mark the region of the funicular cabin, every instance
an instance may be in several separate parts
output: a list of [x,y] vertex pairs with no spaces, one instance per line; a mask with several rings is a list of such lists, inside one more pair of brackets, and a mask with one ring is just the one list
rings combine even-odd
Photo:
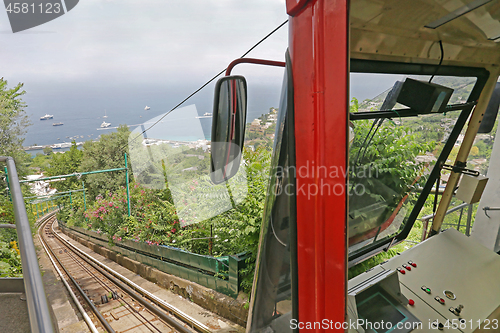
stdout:
[[[271,170],[287,170],[291,172],[272,173],[267,197],[247,332],[347,331],[352,332],[472,332],[499,331],[500,305],[500,259],[494,249],[453,229],[442,231],[442,223],[461,178],[473,179],[469,192],[478,191],[477,172],[467,169],[467,159],[498,79],[500,50],[500,2],[484,0],[467,1],[403,1],[363,0],[341,1],[287,0],[286,7],[289,17],[289,42]],[[222,78],[216,89],[212,141],[223,141],[227,143],[212,151],[212,171],[218,173],[220,182],[226,181],[238,172],[238,153],[243,140],[247,81],[236,75]],[[433,204],[434,215],[425,241],[348,281],[348,268],[406,241],[425,204],[436,191],[442,191]],[[370,76],[383,82],[388,77],[398,77],[378,103],[373,102],[361,110],[352,107],[350,97],[351,84]],[[405,123],[412,124],[423,119],[445,124],[448,129],[437,145],[430,137],[431,129],[421,125],[418,131],[402,130]],[[415,145],[419,139],[430,150],[435,158],[418,163],[414,156],[421,153]],[[499,104],[492,103],[488,122],[483,124],[482,132],[491,132]],[[358,175],[357,170],[377,166],[378,176]],[[434,187],[445,173],[449,174],[446,188]],[[461,133],[464,137],[451,162],[450,154]],[[348,170],[341,176],[325,171],[333,168]],[[397,133],[416,134],[405,142]],[[460,89],[469,86],[466,94]]]
[[[476,171],[467,168],[466,162],[478,130],[491,132],[500,102],[489,103],[499,77],[500,43],[500,0],[414,0],[410,1],[358,0],[286,0],[290,47],[283,51],[285,62],[250,60],[245,61],[285,67],[273,151],[271,170],[285,170],[271,173],[266,200],[255,276],[246,332],[278,333],[306,331],[321,332],[339,331],[350,332],[500,332],[500,297],[499,218],[494,211],[488,212],[488,223],[474,225],[474,233],[469,237],[453,229],[443,230],[443,222],[458,187],[471,202],[481,190]],[[211,179],[214,186],[226,187],[229,197],[238,192],[230,189],[242,168],[241,153],[245,136],[247,83],[241,75],[225,76],[216,86],[212,133]],[[349,268],[403,243],[414,229],[420,212],[433,196],[433,217],[424,235],[426,240],[349,280]],[[45,300],[38,285],[41,276],[37,272],[26,276],[24,282],[32,331],[51,332],[51,325]],[[387,80],[393,80],[380,100],[365,104],[351,103],[352,84],[369,78],[381,81],[382,91]],[[423,119],[443,124],[446,135],[434,137]],[[21,245],[23,261],[35,255],[32,245]],[[419,130],[408,131],[404,124],[415,124],[422,120]],[[444,175],[448,177],[445,189],[439,186]],[[469,186],[459,186],[459,179],[468,179]],[[430,154],[432,158],[418,160],[417,155]],[[19,215],[18,228],[28,219]],[[455,154],[451,154],[460,136],[460,145]]]

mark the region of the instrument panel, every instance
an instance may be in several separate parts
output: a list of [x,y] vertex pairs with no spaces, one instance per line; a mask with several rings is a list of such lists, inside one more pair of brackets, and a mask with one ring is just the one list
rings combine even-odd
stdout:
[[[392,328],[367,326],[360,327],[350,332],[428,332],[434,330],[446,332],[458,332],[469,333],[485,330],[492,332],[500,332],[500,319],[497,314],[491,316],[500,306],[500,256],[466,236],[453,229],[449,229],[419,244],[373,269],[350,280],[348,286],[348,313],[350,321],[354,319],[369,322],[381,322],[386,318],[391,318]],[[383,297],[375,295],[383,295],[393,307],[381,306]]]

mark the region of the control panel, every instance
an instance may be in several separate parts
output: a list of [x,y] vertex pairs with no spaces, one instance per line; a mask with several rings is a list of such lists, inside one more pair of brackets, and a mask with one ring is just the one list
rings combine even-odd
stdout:
[[[369,271],[350,280],[348,290],[348,315],[350,320],[366,324],[349,331],[362,333],[367,332],[426,332],[433,331],[473,333],[481,331],[500,332],[500,256],[466,236],[453,229],[449,229],[423,242]],[[386,325],[381,327],[383,321]]]

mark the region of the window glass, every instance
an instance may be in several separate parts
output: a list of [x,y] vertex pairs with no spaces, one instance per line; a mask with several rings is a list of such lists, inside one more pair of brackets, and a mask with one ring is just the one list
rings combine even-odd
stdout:
[[[349,174],[349,252],[353,253],[372,243],[392,237],[399,233],[404,227],[416,201],[422,190],[432,169],[457,121],[461,111],[452,111],[444,113],[434,113],[410,117],[396,111],[391,118],[372,117],[372,119],[352,120],[354,135],[354,139],[350,147]],[[368,74],[351,74],[351,92],[360,91],[361,102],[353,95],[350,114],[408,108],[395,102],[394,89],[398,85],[390,82],[404,81],[405,77],[398,75]],[[466,103],[477,78],[465,77],[436,77],[431,82],[455,89],[448,105]],[[372,98],[367,98],[356,85],[360,80],[363,85],[370,80],[378,80],[386,85],[381,93]],[[411,78],[427,82],[430,76],[415,76]]]
[[260,244],[256,275],[256,281],[252,295],[252,306],[250,316],[251,327],[249,332],[266,332],[266,328],[270,327],[275,332],[292,332],[290,322],[292,318],[292,275],[291,250],[294,246],[291,242],[292,223],[295,223],[291,215],[294,197],[293,186],[295,182],[293,172],[287,172],[291,170],[290,145],[288,138],[289,125],[286,121],[287,107],[287,76],[285,75],[278,117],[275,143],[272,160],[270,184],[265,207],[263,227]]

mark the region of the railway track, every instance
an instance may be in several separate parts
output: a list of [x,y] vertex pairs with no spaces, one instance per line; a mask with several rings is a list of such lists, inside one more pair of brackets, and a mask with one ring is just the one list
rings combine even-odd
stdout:
[[207,333],[211,331],[208,327],[165,302],[96,260],[61,237],[54,229],[55,216],[51,216],[41,223],[38,230],[40,240],[52,263],[75,301],[91,332],[170,332],[189,333],[198,332]]

